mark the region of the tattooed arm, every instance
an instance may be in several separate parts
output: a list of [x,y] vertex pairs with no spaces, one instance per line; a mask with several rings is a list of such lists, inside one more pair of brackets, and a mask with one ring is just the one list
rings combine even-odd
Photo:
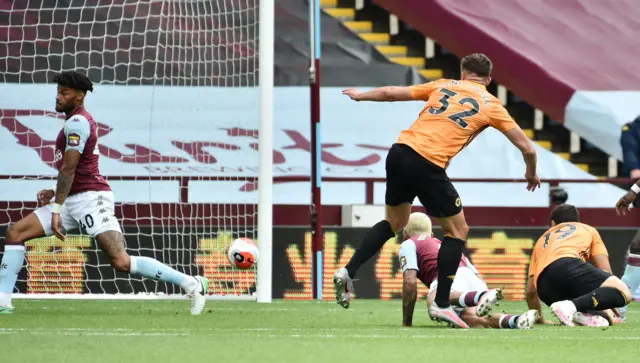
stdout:
[[417,278],[418,268],[416,246],[413,240],[407,240],[401,244],[399,252],[399,260],[401,268],[403,272],[403,326],[412,326],[412,321],[415,305],[417,298]]
[[52,205],[52,229],[55,235],[64,240],[64,236],[62,232],[62,224],[60,215],[63,205],[71,190],[76,170],[81,158],[82,153],[89,136],[91,127],[88,120],[83,115],[75,115],[65,123],[64,131],[65,139],[65,151],[59,171],[54,202]]
[[412,320],[414,312],[415,305],[417,298],[417,280],[416,278],[417,274],[417,270],[406,270],[403,274],[403,326],[412,326]]
[[74,178],[76,168],[80,160],[81,154],[76,150],[71,149],[65,152],[59,172],[57,180],[57,184],[55,198],[55,203],[62,205],[69,194]]
[[54,234],[62,240],[66,240],[62,230],[62,220],[60,214],[63,204],[70,192],[75,175],[75,171],[80,159],[81,154],[76,150],[70,150],[65,152],[59,172],[57,182],[55,200],[52,206],[52,214],[51,227]]

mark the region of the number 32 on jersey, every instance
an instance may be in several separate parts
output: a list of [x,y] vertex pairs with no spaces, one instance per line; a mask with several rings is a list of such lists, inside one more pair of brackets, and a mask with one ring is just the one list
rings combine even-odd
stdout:
[[[466,128],[468,125],[464,118],[475,116],[479,112],[480,108],[479,102],[473,98],[469,97],[464,97],[457,102],[461,105],[470,105],[471,109],[453,114],[447,117],[449,119],[457,124],[462,128]],[[450,99],[458,94],[455,92],[446,88],[442,88],[438,91],[443,94],[439,101],[441,104],[441,108],[429,107],[428,112],[433,115],[439,115],[447,111],[450,105]]]

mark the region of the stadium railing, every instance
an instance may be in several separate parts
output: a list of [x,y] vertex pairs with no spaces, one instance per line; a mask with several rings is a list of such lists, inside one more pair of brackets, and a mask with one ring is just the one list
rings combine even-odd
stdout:
[[[138,175],[134,176],[106,176],[107,181],[178,181],[180,190],[180,203],[189,203],[189,184],[191,180],[204,181],[230,181],[229,176],[145,176]],[[374,204],[374,184],[386,182],[386,178],[362,177],[323,177],[322,182],[360,182],[365,184],[365,204]],[[552,187],[565,183],[604,184],[610,184],[618,186],[629,186],[636,181],[629,178],[602,178],[600,179],[542,179],[541,183],[547,183]],[[483,178],[452,178],[451,181],[456,183],[526,183],[526,179],[505,179]],[[0,180],[55,180],[57,176],[23,175],[0,175]],[[303,182],[310,182],[310,176],[278,176],[273,178],[274,184],[278,183]],[[234,176],[232,180],[237,181],[255,182],[257,188],[258,176]]]

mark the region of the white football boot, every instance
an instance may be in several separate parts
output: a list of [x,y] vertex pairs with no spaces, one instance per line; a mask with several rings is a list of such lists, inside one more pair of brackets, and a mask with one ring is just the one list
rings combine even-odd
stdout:
[[582,326],[597,327],[606,327],[610,325],[608,320],[603,317],[598,315],[594,315],[578,312],[574,316],[574,322],[578,325]]
[[553,313],[564,325],[573,327],[575,326],[574,322],[574,317],[577,312],[577,308],[572,302],[568,300],[563,300],[565,301],[560,301],[553,303],[550,307]]
[[190,309],[191,315],[200,315],[204,309],[206,302],[206,296],[208,295],[209,285],[209,281],[207,278],[200,276],[195,276],[194,278],[198,283],[192,292],[187,293],[191,300],[191,307]]
[[456,328],[469,329],[469,327],[459,316],[454,310],[452,306],[444,308],[439,307],[434,301],[428,308],[428,313],[431,319],[440,322],[444,322],[448,323],[451,327]]
[[9,304],[1,306],[0,307],[0,315],[5,314],[11,314],[14,312],[14,308],[10,302]]
[[333,280],[334,285],[335,289],[337,305],[341,305],[345,309],[349,308],[351,299],[351,294],[353,290],[353,284],[352,280],[349,276],[348,272],[346,268],[342,267],[334,273]]
[[502,293],[501,289],[498,288],[494,289],[490,289],[480,298],[476,307],[476,314],[479,318],[487,315],[491,312],[492,308],[498,301],[503,299],[504,297]]
[[538,318],[538,314],[537,310],[530,310],[520,315],[516,321],[517,330],[518,329],[532,329],[535,323]]

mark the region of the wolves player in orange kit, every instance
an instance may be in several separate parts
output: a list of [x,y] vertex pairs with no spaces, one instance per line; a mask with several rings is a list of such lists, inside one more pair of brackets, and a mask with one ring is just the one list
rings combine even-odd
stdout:
[[438,286],[434,304],[429,309],[430,316],[437,320],[444,320],[455,326],[467,327],[450,306],[449,295],[469,229],[464,216],[461,199],[446,173],[446,169],[453,157],[472,141],[478,134],[488,127],[493,127],[499,130],[522,152],[526,165],[525,177],[528,183],[527,189],[533,191],[541,184],[536,172],[536,153],[533,144],[510,116],[499,100],[486,91],[486,87],[491,81],[492,63],[484,54],[472,54],[461,59],[461,80],[444,79],[411,87],[383,87],[364,92],[353,89],[344,90],[343,94],[356,101],[392,102],[397,101],[420,101],[427,102],[424,109],[409,129],[402,131],[397,141],[390,149],[386,161],[386,217],[371,228],[347,265],[333,274],[337,303],[346,308],[350,303],[352,280],[360,266],[376,254],[389,239],[406,226],[411,210],[412,202],[417,196],[429,215],[437,218],[445,234],[438,256]]
[[[411,326],[415,304],[417,297],[417,279],[430,288],[427,300],[428,307],[433,304],[438,282],[437,277],[437,257],[441,242],[432,236],[431,222],[428,216],[422,213],[412,213],[403,232],[404,241],[400,247],[399,256],[400,263],[403,273],[403,326]],[[505,329],[530,329],[535,324],[538,314],[537,310],[530,310],[520,315],[503,314],[499,313],[488,316],[492,309],[493,305],[503,298],[501,289],[489,289],[475,268],[464,255],[460,261],[449,299],[454,308],[464,322],[471,327],[485,327]]]
[[[541,316],[540,299],[549,306],[554,314],[564,325],[573,326],[577,323],[581,325],[592,325],[589,320],[597,320],[598,316],[607,320],[604,325],[612,325],[616,322],[610,309],[624,307],[631,299],[631,291],[622,281],[612,274],[607,250],[597,230],[591,226],[581,223],[578,211],[573,205],[563,204],[553,209],[551,216],[551,228],[536,242],[531,258],[526,298],[529,308],[537,310]],[[588,313],[593,319],[586,318],[584,313]],[[593,265],[586,261],[592,260]],[[608,311],[602,315],[601,311]]]
[[55,189],[42,190],[37,195],[40,208],[23,218],[8,229],[5,238],[5,250],[0,267],[0,314],[11,314],[14,309],[11,303],[11,296],[25,257],[25,242],[32,239],[55,234],[60,239],[65,239],[63,231],[81,228],[83,232],[94,237],[98,246],[106,253],[112,266],[118,271],[124,272],[179,285],[191,298],[191,314],[199,315],[204,308],[209,281],[205,278],[198,276],[194,277],[183,274],[151,258],[129,256],[125,249],[125,241],[119,224],[114,214],[114,197],[109,185],[98,169],[98,140],[96,123],[84,106],[84,99],[87,91],[93,91],[92,82],[85,76],[77,72],[64,72],[53,79],[57,84],[56,111],[65,113],[66,119],[63,129],[59,132],[56,142],[55,160],[58,171],[57,185]]

